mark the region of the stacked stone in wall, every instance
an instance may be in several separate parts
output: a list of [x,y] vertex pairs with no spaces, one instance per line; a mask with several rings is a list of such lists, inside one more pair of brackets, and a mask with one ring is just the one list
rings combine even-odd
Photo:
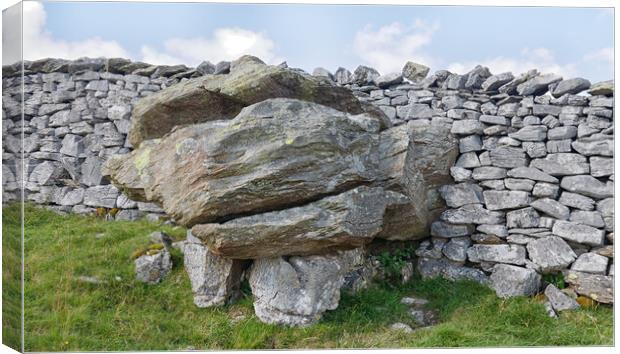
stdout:
[[[510,72],[492,76],[486,68],[478,67],[464,76],[442,71],[412,84],[402,84],[402,75],[384,79],[376,76],[371,84],[358,71],[344,81],[361,99],[375,104],[390,117],[394,125],[429,122],[450,124],[452,133],[458,136],[460,154],[451,172],[455,184],[442,187],[440,192],[448,208],[431,227],[431,238],[421,243],[417,251],[419,271],[425,276],[442,276],[453,279],[466,278],[489,283],[501,297],[536,294],[541,288],[541,274],[562,272],[566,281],[580,293],[602,302],[613,302],[613,180],[613,83],[605,82],[592,86],[587,80],[579,78],[564,80],[559,76],[531,71],[515,78]],[[391,82],[382,88],[380,82]]]
[[[24,191],[26,201],[46,205],[60,212],[90,213],[99,208],[110,217],[125,220],[146,216],[159,217],[163,210],[155,204],[131,201],[116,188],[101,176],[101,166],[108,156],[130,152],[131,146],[127,138],[133,104],[138,100],[184,79],[215,72],[215,66],[206,62],[194,70],[183,65],[171,66],[157,66],[118,58],[108,59],[85,59],[73,61],[58,59],[47,59],[31,62],[24,62],[23,89],[20,63],[3,67],[2,127],[3,131],[3,201],[19,200],[22,169],[21,161],[22,137],[23,132],[23,153]],[[228,69],[220,64],[220,73]],[[22,126],[22,97],[24,105]]]

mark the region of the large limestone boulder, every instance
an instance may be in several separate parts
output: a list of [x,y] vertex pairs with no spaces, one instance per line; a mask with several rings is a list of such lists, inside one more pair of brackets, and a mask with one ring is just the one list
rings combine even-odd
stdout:
[[103,168],[103,174],[133,199],[159,203],[166,212],[180,223],[188,227],[201,223],[224,222],[237,216],[278,210],[307,203],[328,195],[333,195],[377,179],[377,153],[379,142],[379,121],[366,115],[350,115],[322,105],[291,99],[280,99],[267,100],[247,107],[232,120],[208,122],[177,129],[160,139],[148,140],[130,154],[110,157]]
[[254,261],[250,273],[249,280],[254,298],[254,305],[255,313],[261,321],[272,324],[278,324],[292,326],[306,326],[317,322],[325,311],[336,309],[340,298],[340,290],[345,281],[344,276],[356,265],[362,262],[362,252],[359,248],[354,250],[321,255],[302,257],[297,256],[286,259],[281,257],[261,259]]
[[359,114],[364,112],[362,105],[353,95],[350,90],[335,85],[326,79],[303,74],[288,68],[267,65],[255,57],[244,56],[231,64],[230,74],[220,75],[207,75],[182,82],[139,100],[134,107],[132,114],[132,123],[128,139],[135,148],[145,140],[162,137],[176,126],[200,123],[215,120],[230,119],[236,116],[243,107],[271,98],[296,98],[325,105],[344,112]]

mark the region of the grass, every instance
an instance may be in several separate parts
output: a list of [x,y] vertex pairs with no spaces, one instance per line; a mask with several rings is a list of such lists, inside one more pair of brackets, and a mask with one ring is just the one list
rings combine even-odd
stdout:
[[[218,308],[200,309],[194,306],[188,278],[183,270],[181,253],[173,253],[174,268],[162,284],[151,286],[136,282],[130,254],[137,248],[146,245],[151,231],[162,230],[180,239],[185,230],[146,221],[132,222],[111,222],[93,217],[61,216],[46,210],[27,206],[25,232],[25,351],[93,351],[282,348],[372,348],[493,346],[598,345],[613,345],[613,312],[611,307],[601,306],[562,314],[557,320],[547,317],[541,304],[530,298],[499,299],[487,288],[471,282],[452,283],[441,279],[423,280],[416,278],[408,284],[397,287],[377,286],[352,296],[344,294],[338,309],[327,313],[317,325],[307,328],[287,328],[263,324],[253,315],[251,298],[249,294],[234,305]],[[417,295],[430,300],[429,307],[438,309],[442,324],[410,334],[388,330],[388,326],[395,322],[412,322],[400,300],[405,295]],[[3,209],[3,231],[19,229],[19,207],[14,205]],[[96,276],[107,284],[84,283],[75,279],[79,276]],[[230,319],[244,313],[245,319],[235,323]]]

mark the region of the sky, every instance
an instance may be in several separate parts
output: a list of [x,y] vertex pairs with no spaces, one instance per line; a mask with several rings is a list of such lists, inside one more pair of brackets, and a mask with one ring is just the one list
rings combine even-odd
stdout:
[[[381,5],[220,4],[198,3],[145,3],[41,2],[29,1],[24,3],[23,18],[24,58],[30,60],[51,57],[74,59],[80,57],[123,57],[155,64],[184,64],[195,67],[205,59],[215,63],[221,60],[232,60],[244,54],[252,54],[271,64],[287,61],[288,65],[310,71],[317,67],[323,67],[333,72],[340,66],[352,71],[359,65],[370,65],[382,73],[399,72],[408,60],[431,66],[431,71],[445,69],[464,74],[478,64],[486,66],[495,74],[511,70],[515,74],[535,68],[544,73],[553,72],[566,77],[584,77],[594,82],[613,78],[613,9],[553,7],[413,6]],[[19,42],[18,15],[7,9],[3,14],[3,65],[19,60],[12,48]]]

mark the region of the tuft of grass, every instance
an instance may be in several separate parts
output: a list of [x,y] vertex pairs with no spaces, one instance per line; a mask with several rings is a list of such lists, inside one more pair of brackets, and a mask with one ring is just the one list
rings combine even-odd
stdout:
[[[178,240],[184,236],[185,230],[147,221],[129,222],[103,220],[99,218],[73,215],[63,216],[27,205],[25,233],[25,351],[97,351],[215,349],[373,348],[450,347],[573,345],[613,345],[613,312],[611,307],[600,306],[564,313],[557,319],[547,317],[541,304],[530,298],[498,299],[490,289],[473,282],[451,282],[440,279],[422,280],[417,276],[407,284],[396,286],[378,285],[353,295],[343,293],[338,309],[328,312],[318,324],[307,328],[288,328],[261,323],[253,313],[251,296],[245,284],[244,295],[237,303],[219,308],[199,309],[193,303],[189,280],[183,269],[181,254],[176,249],[172,252],[174,267],[161,284],[149,285],[135,281],[131,253],[147,244],[151,232],[161,230]],[[390,330],[389,325],[395,322],[413,323],[400,299],[409,294],[429,299],[428,307],[438,311],[442,324],[409,334]],[[20,207],[13,205],[3,209],[4,223],[3,230],[14,230],[19,227],[15,209]],[[80,276],[96,277],[102,283],[96,284],[78,281]]]

